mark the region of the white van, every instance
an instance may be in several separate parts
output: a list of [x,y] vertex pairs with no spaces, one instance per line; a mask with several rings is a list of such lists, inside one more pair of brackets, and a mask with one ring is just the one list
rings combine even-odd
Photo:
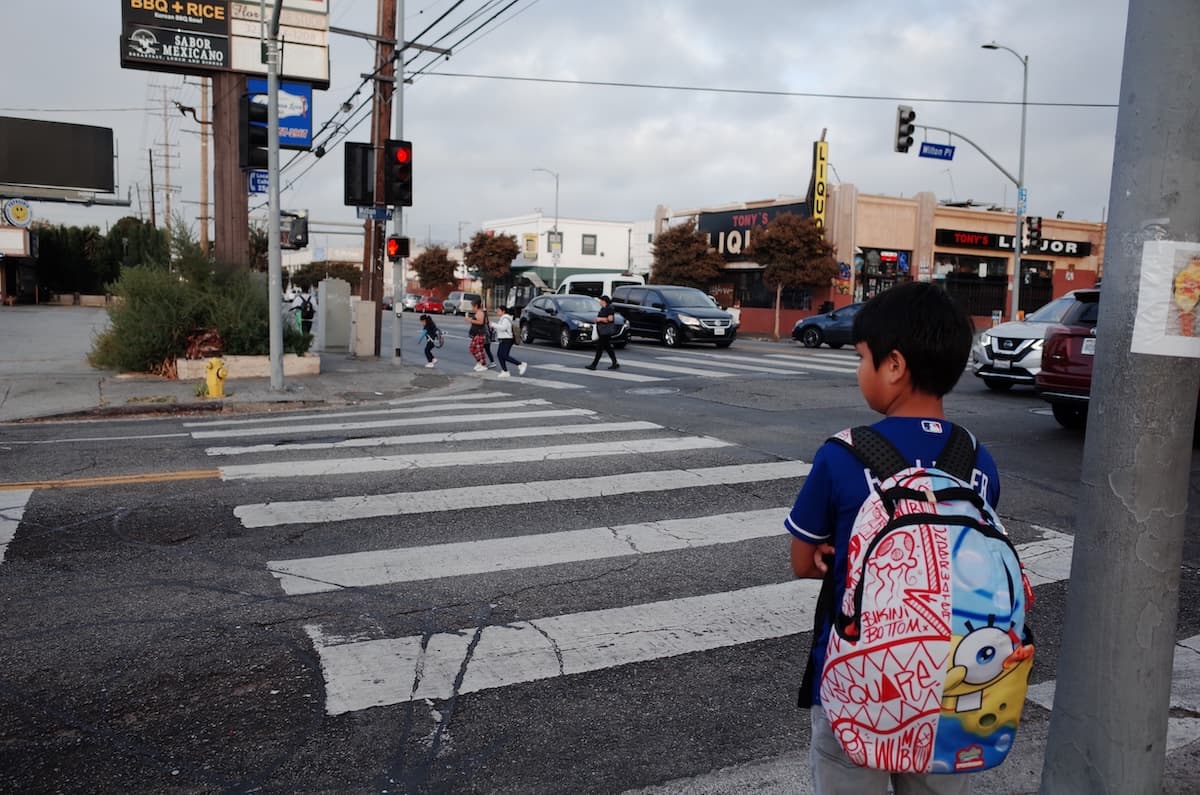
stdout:
[[597,273],[593,274],[578,274],[569,276],[563,279],[557,290],[557,294],[582,294],[597,298],[606,295],[611,297],[616,287],[628,285],[645,285],[645,280],[643,276],[621,273]]

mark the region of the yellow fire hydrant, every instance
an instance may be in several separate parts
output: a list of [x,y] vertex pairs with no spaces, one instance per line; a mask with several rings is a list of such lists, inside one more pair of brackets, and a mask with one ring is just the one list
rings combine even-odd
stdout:
[[207,362],[205,367],[206,373],[207,396],[211,398],[224,398],[224,382],[227,376],[227,370],[221,358],[210,358]]

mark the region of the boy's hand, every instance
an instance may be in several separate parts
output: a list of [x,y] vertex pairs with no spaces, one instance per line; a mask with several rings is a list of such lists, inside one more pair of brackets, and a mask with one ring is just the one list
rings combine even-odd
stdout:
[[828,544],[821,544],[815,547],[813,555],[813,567],[824,577],[833,563],[835,552],[834,548]]

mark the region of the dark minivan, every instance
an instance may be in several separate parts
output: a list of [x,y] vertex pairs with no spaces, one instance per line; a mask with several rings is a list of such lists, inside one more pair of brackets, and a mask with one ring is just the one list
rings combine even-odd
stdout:
[[659,339],[669,348],[684,342],[707,342],[723,348],[731,345],[736,336],[737,324],[731,314],[719,308],[707,294],[697,288],[668,285],[645,285],[641,286],[621,286],[614,289],[612,297],[614,308],[627,320],[632,335]]

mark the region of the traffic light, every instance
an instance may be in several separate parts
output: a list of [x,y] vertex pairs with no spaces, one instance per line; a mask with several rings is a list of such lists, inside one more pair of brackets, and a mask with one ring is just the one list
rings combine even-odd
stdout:
[[386,140],[385,148],[384,204],[392,206],[412,206],[412,142],[397,140]]
[[915,130],[914,122],[916,115],[911,106],[899,105],[897,109],[895,152],[906,153],[913,143],[913,134]]
[[268,165],[268,106],[264,103],[255,101],[256,97],[264,95],[243,94],[239,106],[239,164],[242,169],[265,169]]
[[1042,217],[1038,216],[1027,216],[1025,219],[1027,230],[1028,248],[1034,250],[1041,246],[1042,238]]
[[394,263],[410,255],[410,239],[406,237],[396,236],[388,236],[386,243],[386,251],[389,261]]

